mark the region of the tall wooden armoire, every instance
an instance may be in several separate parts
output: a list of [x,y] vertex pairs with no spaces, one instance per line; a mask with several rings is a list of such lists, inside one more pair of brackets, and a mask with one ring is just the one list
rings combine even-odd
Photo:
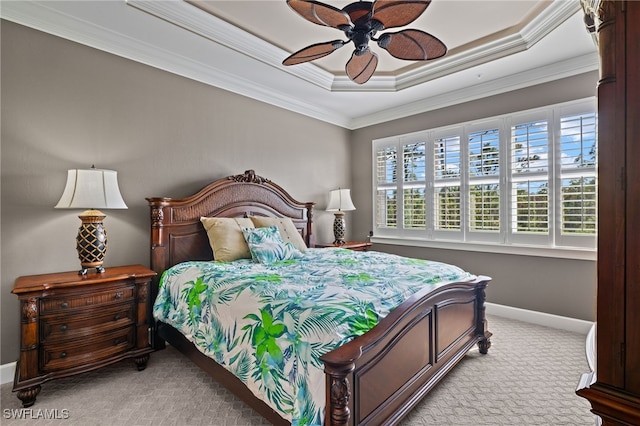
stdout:
[[598,134],[599,164],[597,300],[596,325],[596,371],[584,374],[576,392],[590,401],[593,412],[600,417],[604,425],[640,425],[640,1],[594,0],[592,11],[595,19],[600,57],[600,78],[598,86]]

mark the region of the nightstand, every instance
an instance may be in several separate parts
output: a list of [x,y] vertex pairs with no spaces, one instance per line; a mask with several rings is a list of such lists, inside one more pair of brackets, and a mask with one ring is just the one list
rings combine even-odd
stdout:
[[149,344],[150,312],[150,285],[155,272],[141,265],[108,268],[102,273],[79,275],[77,271],[18,277],[12,292],[20,299],[21,328],[20,356],[16,368],[13,390],[26,408],[33,405],[43,382],[96,369],[127,358],[133,358],[139,370],[143,370],[153,349]]
[[316,247],[323,248],[329,248],[331,247],[348,249],[356,251],[366,251],[370,250],[372,246],[372,242],[354,242],[348,241],[340,245],[331,243],[325,244],[316,244]]

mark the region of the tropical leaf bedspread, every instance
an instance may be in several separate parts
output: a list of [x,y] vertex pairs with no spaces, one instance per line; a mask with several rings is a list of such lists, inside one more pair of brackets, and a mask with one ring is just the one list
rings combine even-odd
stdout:
[[154,317],[180,331],[203,352],[243,381],[251,391],[294,425],[322,424],[324,416],[325,382],[320,356],[368,331],[406,298],[424,287],[438,283],[469,280],[475,277],[455,266],[435,262],[401,257],[373,251],[359,252],[343,249],[308,249],[298,259],[264,264],[245,259],[229,262],[184,262],[169,269],[162,275],[159,293],[153,308]]

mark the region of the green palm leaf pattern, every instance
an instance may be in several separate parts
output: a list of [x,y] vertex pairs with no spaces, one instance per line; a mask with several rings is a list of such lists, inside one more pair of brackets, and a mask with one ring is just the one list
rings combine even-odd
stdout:
[[201,277],[197,277],[195,280],[186,282],[181,293],[181,300],[186,301],[188,306],[190,323],[195,323],[202,310],[202,305],[201,294],[207,290],[207,286],[203,282]]
[[440,282],[469,280],[475,277],[454,266],[417,259],[409,259],[377,252],[357,252],[340,249],[308,249],[299,258],[269,263],[257,263],[248,258],[230,262],[186,262],[169,269],[162,275],[158,295],[153,308],[154,317],[173,326],[194,342],[201,351],[214,359],[244,382],[249,389],[294,425],[318,425],[323,423],[325,398],[323,365],[319,360],[320,356],[371,329],[394,308],[409,296],[427,286]]
[[244,382],[247,382],[250,376],[251,372],[251,366],[252,366],[250,354],[247,350],[243,350],[231,358],[229,363],[231,366],[229,369],[234,375]]

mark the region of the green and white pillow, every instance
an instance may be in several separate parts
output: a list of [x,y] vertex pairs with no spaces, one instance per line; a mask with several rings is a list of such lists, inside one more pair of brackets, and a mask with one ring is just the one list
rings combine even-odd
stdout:
[[253,260],[259,263],[270,263],[280,261],[294,259],[301,256],[302,253],[290,242],[284,242],[281,237],[277,226],[268,226],[270,227],[250,228],[243,228],[242,232],[247,243]]

